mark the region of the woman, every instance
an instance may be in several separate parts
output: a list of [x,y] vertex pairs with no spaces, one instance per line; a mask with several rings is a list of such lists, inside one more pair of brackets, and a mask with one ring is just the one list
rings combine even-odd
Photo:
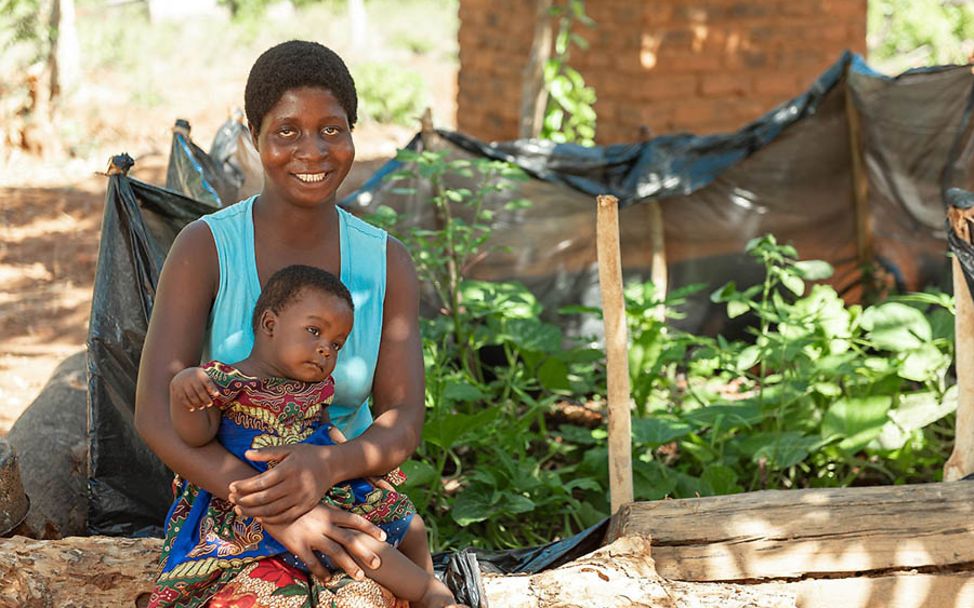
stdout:
[[[175,472],[218,498],[231,500],[243,515],[261,518],[263,528],[323,578],[330,576],[312,552],[320,551],[357,581],[364,575],[351,556],[371,565],[379,559],[362,540],[365,533],[379,539],[382,532],[359,516],[317,504],[327,489],[342,479],[382,475],[402,463],[418,446],[424,412],[423,366],[418,321],[419,287],[414,265],[402,244],[336,207],[336,192],[352,165],[355,151],[350,133],[355,123],[357,100],[353,80],[338,55],[317,43],[292,41],[270,48],[253,65],[245,89],[245,110],[266,177],[262,193],[188,225],[175,240],[162,271],[140,365],[136,402],[136,427],[150,448]],[[263,283],[278,270],[295,263],[316,266],[335,274],[349,287],[355,301],[356,323],[336,366],[332,419],[352,440],[336,446],[294,445],[247,453],[251,460],[281,461],[262,475],[214,442],[196,449],[179,440],[169,416],[169,384],[175,373],[209,359],[235,361],[245,358],[254,344],[250,316]],[[257,569],[223,570],[206,592],[218,594],[210,605],[231,604],[232,594],[254,593],[252,582],[295,581],[296,586],[308,583],[271,559]]]

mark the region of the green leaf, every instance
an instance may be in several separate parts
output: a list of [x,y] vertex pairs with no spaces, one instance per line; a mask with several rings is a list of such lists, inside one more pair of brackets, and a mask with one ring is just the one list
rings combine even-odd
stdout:
[[592,431],[590,429],[568,424],[561,424],[558,428],[561,435],[564,439],[572,443],[585,446],[594,445],[598,442],[592,435]]
[[730,426],[738,426],[749,427],[763,420],[764,414],[756,404],[748,401],[741,401],[733,404],[718,404],[706,406],[688,413],[683,417],[686,421],[701,427],[708,427],[720,423],[721,429]]
[[879,444],[883,449],[892,450],[901,448],[906,442],[914,431],[921,429],[933,423],[954,412],[957,407],[958,387],[954,385],[948,389],[940,401],[934,392],[925,392],[909,394],[901,397],[898,407],[888,413],[889,421],[884,425],[878,438]]
[[923,313],[915,308],[895,302],[890,302],[868,308],[863,314],[861,321],[862,326],[867,332],[867,337],[878,348],[899,352],[921,347],[931,339],[932,333],[930,325]]
[[587,477],[578,478],[572,479],[565,484],[565,489],[570,492],[575,489],[589,490],[595,492],[602,492],[603,490],[602,486],[595,479]]
[[522,349],[527,350],[546,353],[557,353],[561,351],[562,335],[558,327],[541,321],[535,318],[516,318],[507,320],[503,337]]
[[446,384],[443,390],[443,397],[447,400],[453,402],[471,402],[482,401],[488,396],[476,386],[467,382],[460,380],[447,380]]
[[535,503],[531,500],[523,495],[505,492],[501,494],[498,506],[504,511],[511,514],[517,514],[530,512],[535,509]]
[[439,480],[441,474],[433,468],[435,467],[424,461],[408,460],[402,464],[400,468],[407,478],[403,484],[403,488],[426,487]]
[[804,294],[805,286],[804,282],[800,276],[786,272],[782,272],[780,275],[780,279],[782,283],[786,288],[797,296],[801,296]]
[[647,463],[634,462],[633,481],[634,498],[638,500],[658,500],[671,494],[676,487],[677,478],[657,461],[652,461]]
[[886,394],[866,397],[842,399],[832,404],[824,416],[821,428],[822,436],[826,438],[835,435],[843,437],[837,446],[852,453],[858,451],[879,435],[889,418],[887,414],[892,404],[892,398]]
[[751,454],[752,461],[756,463],[762,460],[766,461],[766,466],[774,470],[780,470],[788,468],[803,461],[817,447],[824,443],[821,437],[807,436],[795,431],[757,433],[740,442],[739,447],[745,454]]
[[551,391],[560,390],[567,390],[571,388],[568,376],[569,371],[567,365],[562,361],[554,357],[548,357],[539,368],[537,374],[538,379],[542,386]]
[[700,479],[709,484],[715,495],[721,495],[742,492],[743,488],[737,484],[738,477],[735,471],[730,467],[718,464],[710,464],[705,467]]
[[762,350],[760,346],[756,345],[750,345],[741,351],[737,358],[736,364],[736,368],[739,373],[743,373],[746,372],[755,366],[759,361]]
[[804,279],[810,281],[823,280],[831,277],[834,273],[833,267],[827,262],[820,260],[803,260],[795,263],[793,267],[797,270]]
[[448,450],[469,437],[479,435],[503,412],[498,408],[489,408],[472,415],[457,413],[445,414],[427,419],[423,431],[423,440]]
[[462,527],[485,520],[493,514],[494,510],[492,504],[493,492],[482,486],[476,486],[464,490],[455,497],[450,514],[454,521]]
[[710,300],[715,303],[726,302],[737,292],[735,283],[731,281],[712,293],[710,297]]
[[747,313],[750,309],[748,303],[743,301],[734,300],[727,302],[727,313],[729,318],[733,319]]
[[633,439],[636,443],[657,446],[682,438],[692,432],[692,427],[687,423],[656,417],[650,418],[637,418],[632,420],[632,431]]
[[930,344],[925,344],[909,352],[898,370],[898,375],[905,379],[923,382],[937,378],[941,372],[945,372],[951,362],[949,357],[944,354],[936,347]]

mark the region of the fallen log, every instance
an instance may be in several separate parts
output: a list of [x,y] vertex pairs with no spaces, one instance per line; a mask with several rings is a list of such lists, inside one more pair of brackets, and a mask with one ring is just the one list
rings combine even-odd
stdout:
[[942,573],[952,571],[974,573],[974,483],[954,482],[884,487],[766,491],[726,496],[627,504],[613,520],[608,538],[642,534],[653,538],[653,552],[660,574],[668,579],[691,581],[740,581],[824,579],[887,575],[898,572]]
[[158,572],[158,563],[161,539],[130,539],[103,537],[72,537],[61,540],[46,541],[15,537],[10,539],[0,539],[0,608],[81,608],[134,607],[139,597],[148,593]]
[[674,582],[658,576],[650,550],[650,540],[639,537],[624,537],[603,548],[558,568],[532,575],[485,575],[483,582],[489,605],[495,608],[517,607],[536,608],[567,606],[602,608],[629,607],[680,608],[692,606],[702,608],[781,608],[797,606],[794,594],[784,587],[750,588],[746,585]]
[[[655,571],[648,539],[624,538],[591,554],[553,570],[529,576],[485,576],[484,585],[488,604],[496,608],[519,606],[538,608],[561,606],[608,608],[619,606],[651,606],[661,608],[681,608],[685,606],[724,608],[790,608],[795,606],[794,593],[782,588],[749,588],[744,585],[672,582],[661,578]],[[150,591],[156,572],[161,541],[157,539],[124,539],[104,537],[74,537],[52,541],[40,541],[16,536],[12,539],[0,539],[0,608],[75,608],[132,607]]]

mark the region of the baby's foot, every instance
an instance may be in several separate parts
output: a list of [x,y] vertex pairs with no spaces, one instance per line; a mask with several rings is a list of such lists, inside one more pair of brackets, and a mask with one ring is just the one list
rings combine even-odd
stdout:
[[417,608],[466,608],[465,605],[458,604],[447,586],[443,583],[434,577],[431,577],[431,581],[428,586],[424,595],[419,602],[412,604]]

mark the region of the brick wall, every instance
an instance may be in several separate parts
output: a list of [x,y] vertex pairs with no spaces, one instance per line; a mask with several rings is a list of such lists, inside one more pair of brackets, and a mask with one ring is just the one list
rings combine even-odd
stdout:
[[[642,126],[655,135],[683,131],[705,133],[735,130],[806,88],[847,49],[865,53],[866,0],[586,0],[586,10],[597,26],[578,29],[591,43],[587,52],[573,47],[570,62],[597,91],[598,143],[617,143],[637,140]],[[516,138],[522,74],[529,56],[534,29],[535,3],[527,0],[460,0],[460,61],[457,120],[458,129],[488,141]]]

